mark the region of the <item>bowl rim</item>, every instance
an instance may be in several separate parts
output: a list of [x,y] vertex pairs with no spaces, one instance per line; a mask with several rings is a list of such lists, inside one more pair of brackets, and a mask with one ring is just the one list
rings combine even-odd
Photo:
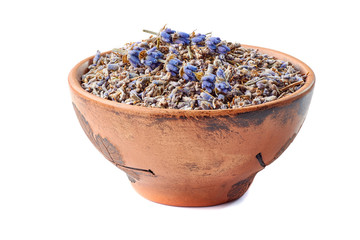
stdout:
[[[105,107],[109,107],[116,111],[120,111],[134,114],[149,115],[194,116],[212,116],[231,115],[256,111],[277,107],[289,104],[296,100],[305,96],[311,91],[315,84],[315,75],[312,69],[306,64],[300,60],[288,54],[279,51],[266,48],[249,45],[241,44],[242,47],[256,49],[263,54],[267,54],[278,59],[291,62],[300,72],[305,74],[308,73],[305,83],[300,89],[293,93],[280,99],[256,105],[252,105],[247,107],[232,109],[199,110],[193,110],[173,109],[149,107],[131,105],[101,98],[86,91],[81,87],[80,83],[79,74],[80,68],[87,69],[94,56],[91,56],[81,61],[73,67],[68,76],[68,83],[70,88],[73,93],[89,101],[93,101]],[[112,51],[102,52],[103,55]]]

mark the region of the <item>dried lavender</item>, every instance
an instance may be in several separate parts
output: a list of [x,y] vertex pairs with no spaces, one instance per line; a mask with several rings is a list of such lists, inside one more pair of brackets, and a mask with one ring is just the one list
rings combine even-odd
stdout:
[[147,30],[143,31],[152,34],[149,38],[139,42],[126,44],[123,48],[114,49],[109,53],[101,55],[98,50],[88,71],[82,76],[81,85],[86,91],[102,98],[127,104],[139,106],[192,110],[231,109],[240,108],[276,100],[292,93],[299,89],[306,80],[306,75],[300,73],[291,63],[276,59],[266,54],[261,54],[255,49],[244,48],[238,43],[227,42],[207,34],[178,32],[165,27],[157,33]]

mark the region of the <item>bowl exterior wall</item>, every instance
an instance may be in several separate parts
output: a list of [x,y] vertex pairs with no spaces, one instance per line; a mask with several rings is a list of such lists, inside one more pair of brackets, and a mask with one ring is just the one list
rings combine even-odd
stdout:
[[119,111],[114,108],[87,99],[72,92],[73,107],[83,129],[91,141],[107,159],[126,172],[135,189],[142,195],[151,200],[166,204],[184,206],[200,206],[217,204],[229,201],[241,196],[243,192],[234,195],[234,186],[239,186],[243,183],[248,187],[256,173],[275,160],[289,145],[293,141],[305,119],[312,93],[312,89],[304,96],[285,105],[256,111],[220,116],[213,116],[209,115],[197,116],[158,114],[142,115],[142,106],[132,113]]

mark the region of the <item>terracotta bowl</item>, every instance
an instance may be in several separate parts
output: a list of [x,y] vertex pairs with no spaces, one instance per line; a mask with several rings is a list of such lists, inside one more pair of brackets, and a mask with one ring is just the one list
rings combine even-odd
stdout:
[[86,72],[93,57],[89,57],[76,65],[69,74],[69,82],[74,110],[85,133],[98,150],[111,162],[126,173],[132,185],[139,194],[152,201],[168,205],[183,206],[207,206],[220,204],[240,198],[248,189],[257,173],[262,170],[280,156],[294,139],[304,122],[314,89],[315,77],[313,71],[303,62],[289,55],[269,49],[244,45],[244,47],[258,49],[260,53],[265,53],[290,62],[303,73],[309,73],[304,86],[293,94],[272,102],[240,109],[224,110],[181,110],[152,108],[133,106],[103,99],[89,93],[82,89],[79,82],[82,74]]

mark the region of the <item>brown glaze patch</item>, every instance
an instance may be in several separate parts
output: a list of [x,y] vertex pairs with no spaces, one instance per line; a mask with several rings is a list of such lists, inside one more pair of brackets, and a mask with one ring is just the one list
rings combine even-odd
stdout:
[[121,155],[117,149],[107,138],[103,138],[98,134],[94,135],[93,131],[88,122],[84,116],[79,110],[73,102],[73,106],[77,117],[84,131],[90,140],[95,146],[105,157],[107,159],[115,165],[120,169],[126,173],[130,181],[134,183],[140,180],[140,173],[137,171],[151,173],[152,175],[156,175],[149,169],[147,170],[143,169],[139,169],[125,166]]
[[202,165],[195,162],[187,162],[183,164],[183,167],[188,170],[192,172],[207,171],[208,171],[216,169],[217,170],[222,165],[224,161],[219,160],[215,161],[215,160],[205,165],[202,164]]
[[232,201],[237,199],[241,197],[247,190],[251,184],[255,176],[255,174],[245,179],[240,181],[232,186],[230,190],[227,195],[229,201]]
[[190,171],[199,171],[200,169],[199,167],[196,163],[188,162],[184,164],[184,167],[188,169]]

